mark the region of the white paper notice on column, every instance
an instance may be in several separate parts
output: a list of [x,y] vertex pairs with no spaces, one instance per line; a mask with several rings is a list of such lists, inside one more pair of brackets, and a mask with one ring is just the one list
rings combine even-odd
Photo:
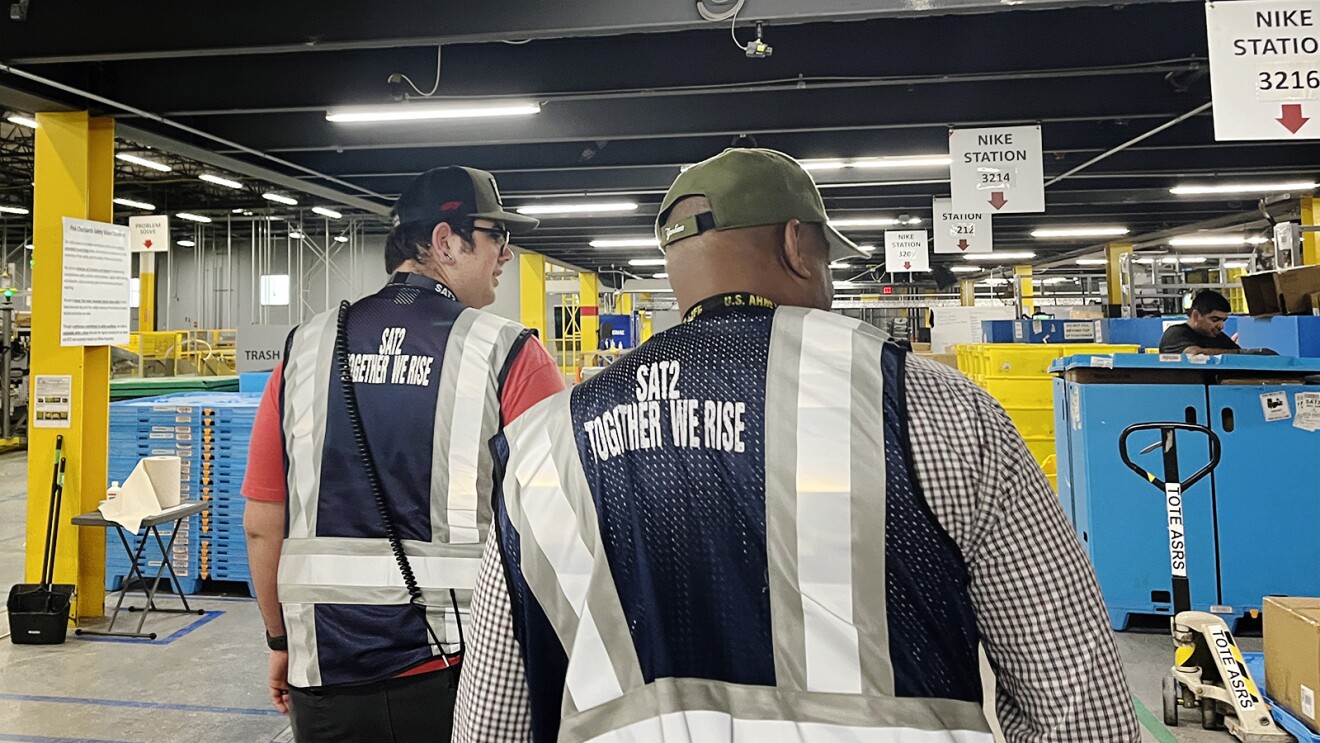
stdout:
[[985,212],[958,212],[952,208],[952,200],[947,198],[937,198],[933,200],[934,222],[934,253],[941,254],[987,253],[992,251],[993,237],[991,216]]
[[79,346],[121,345],[128,342],[130,329],[130,231],[128,227],[66,217],[63,221],[63,282],[61,324],[61,346]]
[[1216,141],[1320,139],[1320,122],[1311,121],[1320,113],[1320,0],[1236,0],[1229,2],[1211,2],[1206,5],[1210,71]]
[[133,216],[129,218],[129,226],[131,233],[132,253],[153,252],[168,253],[170,248],[169,231],[169,215],[152,215],[150,216]]
[[906,230],[902,231],[885,231],[885,270],[889,272],[925,272],[930,270],[929,259],[928,232],[924,230]]
[[1037,213],[1045,211],[1044,185],[1041,128],[1037,125],[951,130],[950,136],[952,206],[960,212],[1023,213]]

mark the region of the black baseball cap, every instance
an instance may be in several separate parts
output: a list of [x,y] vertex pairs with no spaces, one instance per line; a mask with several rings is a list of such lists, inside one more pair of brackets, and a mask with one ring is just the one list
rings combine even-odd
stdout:
[[484,218],[502,223],[511,234],[523,234],[531,231],[539,224],[539,220],[506,210],[502,203],[494,176],[489,172],[461,166],[449,166],[430,169],[412,181],[390,210],[394,226],[412,222],[436,224],[467,219]]

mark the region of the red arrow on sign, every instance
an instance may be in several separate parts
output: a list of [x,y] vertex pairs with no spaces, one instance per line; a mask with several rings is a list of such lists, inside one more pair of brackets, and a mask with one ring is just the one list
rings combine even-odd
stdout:
[[1302,115],[1302,106],[1299,104],[1284,104],[1281,108],[1281,118],[1275,119],[1293,134],[1297,133],[1310,119]]
[[152,248],[152,240],[148,239],[144,241],[144,247],[148,249]]
[[905,261],[904,264],[904,268],[906,269],[910,269],[912,265],[910,261]]
[[966,239],[960,239],[957,246],[960,250],[966,251],[970,246]]
[[1007,200],[1002,192],[993,192],[989,201],[990,204],[997,210],[1001,209],[1005,205]]

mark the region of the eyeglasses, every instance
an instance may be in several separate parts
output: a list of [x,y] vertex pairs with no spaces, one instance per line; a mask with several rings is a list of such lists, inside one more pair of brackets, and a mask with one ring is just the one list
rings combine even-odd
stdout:
[[482,232],[492,236],[494,238],[498,248],[502,250],[507,246],[510,238],[510,233],[508,229],[503,227],[484,227],[473,225],[469,229],[474,232]]

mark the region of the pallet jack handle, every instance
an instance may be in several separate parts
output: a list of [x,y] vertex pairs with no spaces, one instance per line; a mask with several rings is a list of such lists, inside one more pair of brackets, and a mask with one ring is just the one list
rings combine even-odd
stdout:
[[[1180,489],[1185,491],[1217,467],[1221,457],[1221,440],[1211,428],[1197,424],[1177,422],[1151,422],[1134,424],[1124,429],[1120,435],[1118,444],[1122,461],[1133,471],[1162,491],[1166,490],[1166,479],[1180,485]],[[1175,438],[1177,429],[1204,434],[1209,438],[1210,458],[1207,464],[1185,480],[1178,481]],[[1166,453],[1165,462],[1166,466],[1165,479],[1158,477],[1134,462],[1129,456],[1127,442],[1132,434],[1144,430],[1157,430],[1161,432],[1161,443]]]

